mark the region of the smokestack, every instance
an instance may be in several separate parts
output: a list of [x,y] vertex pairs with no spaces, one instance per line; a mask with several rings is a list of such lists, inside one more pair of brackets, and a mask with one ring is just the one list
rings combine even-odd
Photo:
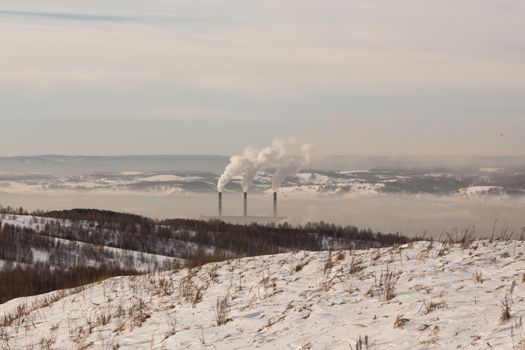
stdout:
[[218,192],[218,217],[221,218],[222,218],[222,192]]
[[247,217],[247,204],[248,206],[247,199],[247,192],[244,192],[243,214],[244,217]]
[[275,192],[277,191],[273,192],[273,217],[276,218],[277,216],[277,192]]

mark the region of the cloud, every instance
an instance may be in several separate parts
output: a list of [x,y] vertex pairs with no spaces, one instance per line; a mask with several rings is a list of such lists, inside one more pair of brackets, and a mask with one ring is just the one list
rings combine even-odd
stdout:
[[101,15],[89,14],[67,13],[34,12],[22,11],[0,11],[0,17],[31,17],[44,18],[53,20],[57,19],[61,20],[80,21],[85,21],[118,22],[135,20],[139,19],[137,17],[121,16]]
[[[329,152],[329,144],[348,144],[347,151],[354,151],[354,144],[343,136],[359,130],[369,136],[386,125],[405,125],[395,130],[403,140],[408,140],[420,123],[439,122],[444,130],[456,130],[459,124],[464,135],[473,134],[473,127],[457,120],[491,119],[507,130],[516,125],[525,112],[521,97],[525,94],[525,46],[523,42],[525,4],[508,0],[496,3],[482,0],[474,7],[470,2],[449,0],[431,3],[404,0],[364,2],[335,0],[328,5],[318,0],[279,2],[273,0],[249,4],[239,0],[191,2],[155,0],[147,3],[135,0],[53,1],[21,1],[4,0],[0,8],[1,48],[0,65],[8,68],[0,70],[0,110],[2,115],[25,119],[142,120],[145,126],[150,120],[193,121],[199,124],[224,121],[240,129],[252,127],[259,120],[274,122],[277,130],[303,124],[298,133],[314,137],[319,148]],[[327,141],[324,149],[322,140],[329,128],[324,121],[336,115],[346,128],[336,130],[343,135]],[[242,144],[234,127],[224,147],[232,150]],[[380,143],[372,147],[361,144],[359,151],[388,152],[392,145]],[[409,153],[415,146],[408,143],[397,151]],[[439,153],[438,142],[428,149]],[[460,135],[452,142],[461,145]],[[450,144],[450,140],[443,140],[443,146]]]

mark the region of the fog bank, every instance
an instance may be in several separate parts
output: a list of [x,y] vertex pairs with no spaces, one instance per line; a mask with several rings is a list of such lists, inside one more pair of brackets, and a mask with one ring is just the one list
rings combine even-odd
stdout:
[[[383,194],[366,196],[360,195],[347,195],[343,196],[291,194],[282,193],[279,197],[279,215],[288,217],[291,223],[298,224],[310,221],[323,221],[343,225],[352,225],[384,232],[398,232],[410,235],[421,235],[427,231],[427,237],[440,238],[447,232],[454,232],[475,224],[478,237],[489,237],[496,221],[496,236],[506,227],[516,235],[522,233],[525,223],[523,212],[525,205],[525,197],[510,197],[506,196],[462,198],[452,196]],[[0,201],[3,205],[20,206],[30,210],[41,209],[96,208],[134,213],[156,218],[197,218],[201,215],[217,215],[216,194],[181,194],[170,196],[150,196],[134,194],[119,195],[71,194],[52,195],[48,194],[31,195],[0,193]],[[270,215],[272,210],[270,195],[254,194],[249,196],[249,215]],[[224,193],[224,215],[242,215],[242,199],[240,193]]]

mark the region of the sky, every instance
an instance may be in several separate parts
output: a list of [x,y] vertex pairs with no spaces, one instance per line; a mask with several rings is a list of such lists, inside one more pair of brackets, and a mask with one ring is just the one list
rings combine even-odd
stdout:
[[521,0],[360,1],[352,0],[292,0],[286,1],[202,0],[1,0],[0,5],[0,156],[43,154],[91,155],[142,154],[235,154],[250,144],[261,148],[275,139],[292,137],[314,143],[318,152],[328,154],[387,155],[525,155],[525,3]]

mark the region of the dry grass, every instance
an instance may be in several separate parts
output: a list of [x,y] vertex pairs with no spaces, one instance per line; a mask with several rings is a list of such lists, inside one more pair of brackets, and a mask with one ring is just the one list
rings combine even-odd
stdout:
[[380,291],[381,301],[389,301],[395,297],[395,291],[396,285],[401,275],[398,271],[396,274],[395,270],[390,270],[388,264],[385,272],[381,271],[380,284]]
[[320,286],[320,290],[327,292],[335,285],[335,280],[338,276],[338,274],[334,274],[333,276],[328,275],[330,274],[325,274],[321,282]]
[[222,298],[217,298],[215,312],[215,319],[217,326],[220,326],[225,324],[231,320],[228,316],[230,309],[229,299],[229,295],[228,294]]
[[193,307],[194,307],[199,303],[201,302],[203,298],[203,294],[206,288],[206,286],[201,286],[197,288],[196,287],[195,293],[191,301]]
[[475,241],[476,234],[474,225],[470,227],[468,227],[463,231],[463,235],[459,241],[461,248],[464,249],[470,248],[471,244]]
[[161,278],[156,282],[155,286],[155,290],[157,295],[162,296],[168,296],[172,294],[174,290],[173,283],[174,282],[170,279],[165,278]]
[[193,281],[194,276],[191,270],[192,269],[188,269],[188,274],[182,278],[180,279],[179,286],[179,295],[185,300],[191,302],[194,298],[194,296],[196,292],[196,287]]
[[74,326],[72,329],[71,326],[69,332],[71,339],[72,339],[75,346],[75,349],[79,350],[83,350],[88,348],[93,344],[87,340],[88,336],[90,335],[89,330],[87,325],[86,327],[80,326]]
[[380,250],[378,248],[371,257],[372,261],[374,262],[378,261],[381,257],[382,255]]
[[39,343],[40,347],[40,349],[45,350],[50,350],[54,349],[54,345],[57,339],[58,331],[58,325],[54,325],[50,328],[50,332],[48,336],[46,337],[41,338]]
[[424,248],[422,250],[417,256],[416,258],[419,260],[421,260],[429,257],[432,251],[434,244],[433,240],[431,240],[428,245]]
[[161,342],[163,345],[161,346],[165,346],[165,344],[163,344],[167,339],[177,334],[177,323],[175,319],[174,319],[170,321],[169,325],[169,329],[165,334]]
[[[368,335],[363,336],[365,337],[359,336],[360,337],[356,340],[355,345],[355,350],[370,350],[369,341]],[[354,350],[351,345],[350,344],[350,348],[353,350]]]
[[397,315],[396,319],[394,323],[394,329],[403,329],[405,323],[409,321],[409,319],[403,318],[403,315]]
[[511,296],[505,295],[506,296],[502,298],[499,303],[501,307],[501,310],[499,319],[501,322],[505,322],[509,320],[510,320],[511,316],[510,314],[512,302]]
[[104,326],[108,324],[111,320],[112,319],[112,315],[108,313],[101,313],[103,314],[98,315],[95,321],[96,322],[96,326]]
[[137,327],[141,327],[144,322],[149,318],[150,318],[150,314],[147,311],[146,303],[140,298],[136,298],[133,302],[133,303],[128,313],[130,318],[131,318],[131,322],[132,326]]
[[512,349],[517,350],[525,350],[525,328],[523,327],[522,318],[520,317],[519,319],[515,320],[511,328]]
[[418,315],[426,315],[436,310],[440,309],[444,309],[448,306],[444,300],[441,300],[437,302],[431,301],[433,300],[429,300],[427,301],[423,301],[423,302],[418,311]]
[[114,315],[116,318],[120,318],[124,316],[125,315],[125,311],[123,306],[121,305],[123,304],[119,304],[114,314]]
[[352,254],[351,262],[350,260],[349,274],[352,275],[360,272],[361,271],[365,268],[363,265],[362,259],[359,258],[353,255]]
[[311,259],[310,259],[305,256],[305,259],[301,261],[292,269],[291,274],[299,272],[303,270],[303,268],[309,264]]
[[326,274],[330,272],[334,265],[334,263],[332,259],[332,252],[333,251],[329,250],[325,261],[324,268],[324,273]]
[[511,286],[509,288],[509,294],[512,295],[514,291],[516,285],[516,281],[512,281]]
[[259,332],[259,333],[267,329],[280,322],[286,318],[286,315],[278,315],[280,316],[270,317],[267,322],[263,327],[259,328],[257,332]]
[[424,291],[426,294],[430,294],[432,292],[432,288],[430,287],[419,284],[417,285],[416,285],[412,288],[418,292]]
[[263,287],[266,294],[270,294],[276,289],[277,285],[276,281],[278,280],[274,277],[271,277],[271,275],[269,271],[268,271],[263,274],[263,276],[261,280],[260,280],[259,284]]
[[457,231],[457,227],[452,233],[446,233],[447,237],[447,241],[450,243],[455,243],[460,245],[461,249],[465,249],[470,248],[472,244],[476,238],[476,231],[475,226],[471,226],[464,229],[461,233]]
[[476,283],[481,284],[485,281],[484,280],[482,276],[482,272],[481,271],[477,271],[473,274],[473,278]]
[[450,242],[449,240],[445,240],[442,244],[442,245],[439,251],[438,252],[437,256],[440,257],[445,256],[449,251],[450,246]]
[[218,284],[219,282],[219,276],[218,272],[219,266],[218,264],[214,264],[209,266],[208,274],[210,278],[210,282],[213,284]]
[[44,297],[34,299],[34,300],[30,305],[26,304],[19,304],[16,309],[9,313],[4,314],[0,320],[0,328],[4,327],[15,326],[23,326],[28,320],[29,315],[33,312],[44,308],[49,306],[62,299],[66,297],[80,292],[86,288],[84,287],[80,287],[67,290],[61,290]]

